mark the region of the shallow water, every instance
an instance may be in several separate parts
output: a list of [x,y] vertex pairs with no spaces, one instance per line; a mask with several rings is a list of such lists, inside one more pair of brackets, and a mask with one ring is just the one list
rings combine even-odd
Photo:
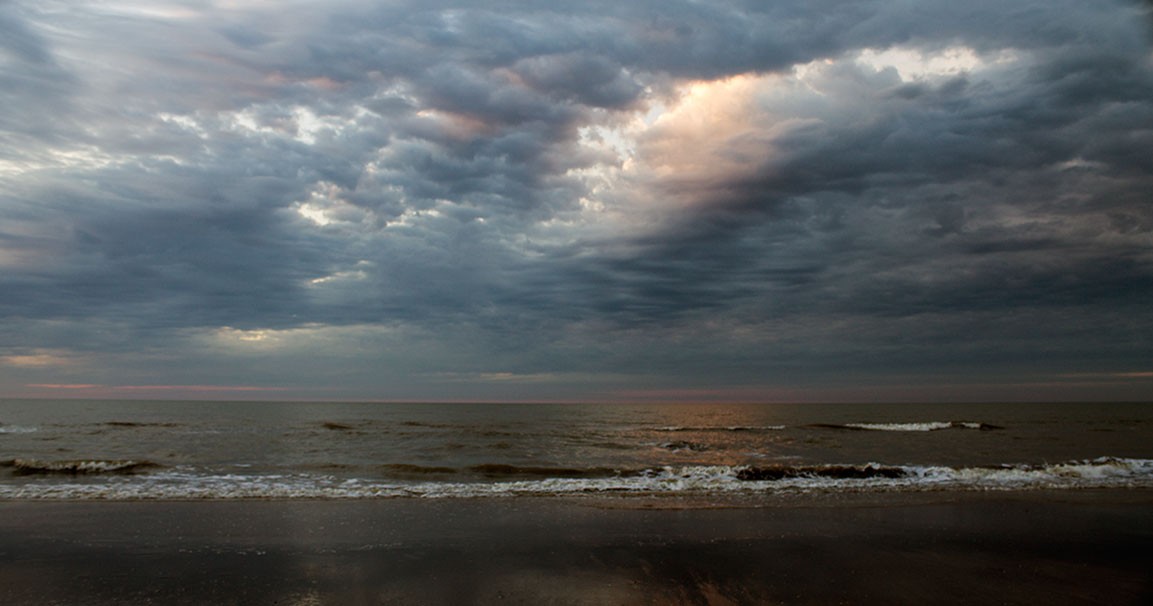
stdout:
[[0,498],[323,498],[500,496],[596,493],[637,494],[768,493],[790,491],[965,490],[1153,486],[1153,404],[890,404],[814,405],[646,404],[642,405],[301,403],[289,402],[187,402],[0,400]]

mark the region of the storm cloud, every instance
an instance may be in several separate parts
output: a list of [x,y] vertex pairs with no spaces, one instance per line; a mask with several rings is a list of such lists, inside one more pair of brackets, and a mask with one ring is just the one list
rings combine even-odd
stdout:
[[0,1],[0,393],[13,396],[260,394],[305,398],[602,400],[660,398],[821,399],[1125,399],[1153,397],[1153,153],[1153,50],[1147,2],[584,2],[236,2],[195,0],[124,3]]

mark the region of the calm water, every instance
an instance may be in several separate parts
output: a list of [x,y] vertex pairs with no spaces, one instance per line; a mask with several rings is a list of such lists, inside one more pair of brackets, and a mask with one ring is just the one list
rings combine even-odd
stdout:
[[796,491],[966,490],[1153,486],[1153,404],[670,405],[395,404],[0,400],[0,498],[343,498],[497,496],[575,494],[767,494]]

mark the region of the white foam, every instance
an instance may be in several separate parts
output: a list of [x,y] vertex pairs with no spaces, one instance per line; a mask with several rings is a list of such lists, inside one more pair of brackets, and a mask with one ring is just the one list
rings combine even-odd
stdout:
[[866,430],[904,432],[924,432],[955,428],[978,429],[982,427],[982,423],[966,422],[949,422],[934,421],[930,422],[894,423],[850,423],[843,425],[849,428]]
[[39,428],[35,427],[16,426],[0,425],[0,434],[20,434],[33,433],[39,431]]
[[113,500],[280,499],[457,498],[578,495],[583,494],[657,495],[777,494],[795,492],[848,492],[1013,490],[1130,487],[1153,488],[1153,459],[1104,458],[1040,466],[1018,465],[996,467],[956,468],[937,466],[903,466],[903,477],[851,478],[800,476],[771,480],[743,481],[736,476],[744,467],[720,466],[663,467],[635,476],[600,478],[552,478],[485,483],[445,482],[395,483],[304,474],[286,475],[199,474],[189,469],[175,469],[141,475],[100,477],[103,481],[33,482],[0,484],[0,499],[109,499]]

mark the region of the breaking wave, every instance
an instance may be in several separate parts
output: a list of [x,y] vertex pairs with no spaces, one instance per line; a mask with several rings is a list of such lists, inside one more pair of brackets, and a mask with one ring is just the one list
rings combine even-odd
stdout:
[[422,476],[438,474],[454,474],[459,471],[453,467],[437,466],[424,466],[412,464],[389,464],[382,467],[391,474],[402,476]]
[[986,431],[1004,429],[1000,426],[978,422],[956,421],[948,422],[933,421],[929,422],[889,423],[857,423],[835,424],[813,424],[809,427],[826,429],[876,431],[907,432],[924,432],[954,429],[970,429]]
[[[926,422],[882,423],[846,423],[842,424],[826,423],[817,423],[799,426],[804,428],[863,431],[923,432],[953,429],[998,430],[1004,427],[981,422],[957,421],[930,421]],[[768,425],[764,426],[667,426],[646,428],[649,432],[768,432],[790,429],[788,425]]]
[[602,467],[582,468],[576,467],[529,466],[488,463],[459,468],[439,466],[425,466],[410,464],[384,464],[383,469],[392,477],[405,478],[436,476],[443,477],[456,476],[460,478],[483,478],[487,480],[499,481],[530,478],[582,478],[615,477],[638,472],[624,472],[618,469]]
[[592,468],[575,468],[553,467],[519,466],[500,464],[482,464],[468,467],[468,471],[492,479],[530,478],[534,477],[567,479],[580,478],[614,477],[621,475],[620,470],[596,467]]
[[746,467],[737,470],[736,474],[737,480],[748,481],[777,481],[794,478],[824,478],[848,480],[855,480],[877,478],[899,478],[908,477],[909,473],[906,467],[883,466],[875,464],[868,464],[863,466],[839,465],[789,466],[785,465],[762,467]]
[[710,450],[709,446],[705,444],[689,441],[680,440],[676,441],[659,443],[659,447],[672,452],[701,452]]
[[653,427],[648,429],[649,431],[660,432],[759,432],[784,430],[788,427],[784,425],[769,425],[765,426],[673,426]]
[[181,426],[177,423],[161,422],[147,422],[125,421],[109,421],[102,424],[111,427],[129,428],[148,427],[163,427],[168,428]]
[[135,473],[144,469],[160,466],[149,461],[123,460],[78,460],[44,461],[32,459],[14,459],[0,463],[0,466],[11,467],[16,475],[57,474],[77,475],[86,474],[120,474]]
[[[0,483],[0,499],[300,499],[437,498],[544,496],[565,496],[595,494],[634,495],[765,495],[798,493],[967,491],[1108,488],[1153,488],[1153,460],[1104,457],[1049,465],[1010,465],[969,467],[883,465],[879,464],[748,466],[683,466],[625,472],[540,467],[476,466],[467,471],[484,476],[484,467],[500,481],[380,481],[307,474],[275,475],[200,474],[190,469],[166,469],[143,475],[113,475],[100,482]],[[66,469],[98,469],[102,472],[130,470],[143,463],[128,461],[42,463],[31,468],[52,470],[47,473],[88,473]],[[410,472],[428,475],[456,473],[454,469],[411,466]]]

